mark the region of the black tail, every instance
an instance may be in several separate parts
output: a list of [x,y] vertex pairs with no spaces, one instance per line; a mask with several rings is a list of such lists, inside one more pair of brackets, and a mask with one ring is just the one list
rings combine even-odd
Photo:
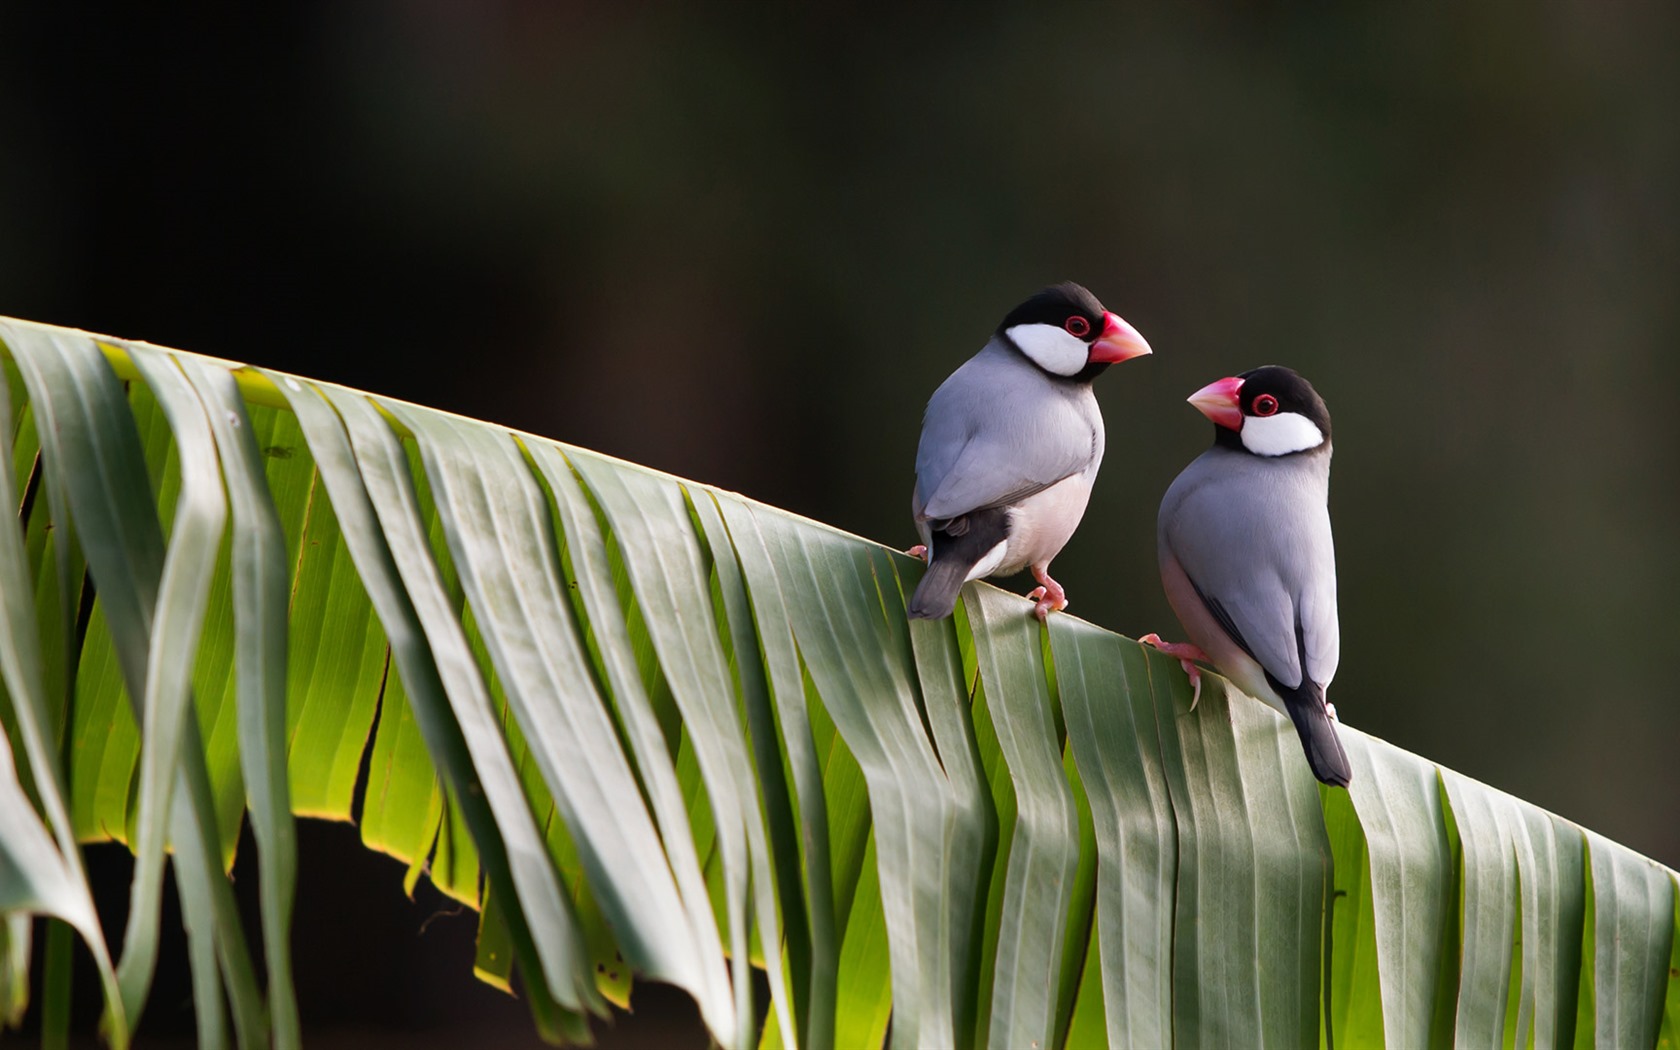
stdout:
[[1003,508],[987,508],[953,518],[929,522],[929,566],[913,594],[908,607],[908,615],[914,619],[940,619],[951,615],[958,596],[971,571],[997,546],[1007,540],[1007,510]]
[[1303,682],[1303,689],[1281,693],[1299,736],[1312,771],[1319,781],[1335,786],[1347,787],[1351,779],[1351,767],[1323,698],[1323,691],[1309,682]]
[[962,564],[953,560],[935,561],[930,565],[915,590],[908,606],[908,616],[913,619],[942,619],[952,614],[955,603],[972,564]]

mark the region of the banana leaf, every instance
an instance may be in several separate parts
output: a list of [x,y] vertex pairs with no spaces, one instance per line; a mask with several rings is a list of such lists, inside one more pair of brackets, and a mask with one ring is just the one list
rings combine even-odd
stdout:
[[[0,544],[0,1022],[18,1025],[37,998],[50,1029],[64,1024],[70,930],[102,974],[106,1041],[122,1048],[142,1029],[168,877],[182,897],[202,1044],[295,1047],[303,1041],[287,946],[296,886],[295,818],[360,821],[363,842],[482,913],[478,954],[461,967],[527,1000],[538,1032],[556,1042],[586,1040],[589,1018],[632,1001],[635,978],[684,988],[719,1046],[1171,1046],[1672,1045],[1680,1023],[1676,873],[1572,823],[1343,725],[1355,777],[1347,792],[1315,783],[1285,720],[1213,677],[1197,705],[1175,660],[1069,615],[1038,623],[1024,600],[975,583],[950,621],[907,621],[904,602],[921,566],[897,551],[731,493],[549,440],[301,377],[50,326],[3,320],[0,491],[19,512]],[[94,909],[80,847],[114,839],[137,856],[120,959]],[[259,922],[244,928],[227,877],[247,821],[259,879]],[[32,916],[49,917],[43,987],[31,988]],[[753,1003],[753,967],[768,974],[769,1004]]]

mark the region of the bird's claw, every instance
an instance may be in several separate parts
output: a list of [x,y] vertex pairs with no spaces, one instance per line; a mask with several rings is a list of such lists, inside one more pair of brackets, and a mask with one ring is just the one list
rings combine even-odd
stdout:
[[1142,644],[1147,645],[1170,656],[1178,657],[1180,665],[1186,673],[1193,690],[1190,710],[1194,711],[1199,701],[1202,675],[1194,660],[1208,661],[1207,655],[1197,647],[1188,643],[1169,643],[1162,640],[1158,634],[1152,632],[1137,639]]
[[928,561],[928,549],[926,545],[921,544],[917,544],[906,550],[904,553],[912,557],[917,558],[925,562]]
[[1041,622],[1045,621],[1050,613],[1065,609],[1069,603],[1064,589],[1043,568],[1033,567],[1031,572],[1040,585],[1026,595],[1028,600],[1035,602],[1033,613]]
[[1045,586],[1038,586],[1024,596],[1035,603],[1033,614],[1041,621],[1045,621],[1050,612],[1060,611],[1066,608],[1068,603],[1064,593],[1052,596]]

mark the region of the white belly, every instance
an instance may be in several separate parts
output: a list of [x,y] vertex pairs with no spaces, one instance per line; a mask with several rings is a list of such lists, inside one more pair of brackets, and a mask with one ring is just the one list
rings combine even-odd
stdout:
[[1086,509],[1092,489],[1092,478],[1085,474],[1070,476],[1029,498],[1009,511],[1009,534],[1005,550],[993,572],[1005,574],[1016,572],[1028,566],[1044,567],[1061,551],[1076,530]]

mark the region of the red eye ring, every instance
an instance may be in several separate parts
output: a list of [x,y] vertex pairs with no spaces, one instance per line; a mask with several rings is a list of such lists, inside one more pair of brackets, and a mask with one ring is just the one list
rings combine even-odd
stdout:
[[1274,415],[1278,410],[1279,405],[1276,398],[1269,394],[1261,394],[1255,398],[1252,404],[1252,411],[1254,415],[1264,417]]
[[1084,338],[1091,332],[1091,324],[1086,318],[1080,315],[1072,315],[1065,320],[1064,329],[1077,338]]

